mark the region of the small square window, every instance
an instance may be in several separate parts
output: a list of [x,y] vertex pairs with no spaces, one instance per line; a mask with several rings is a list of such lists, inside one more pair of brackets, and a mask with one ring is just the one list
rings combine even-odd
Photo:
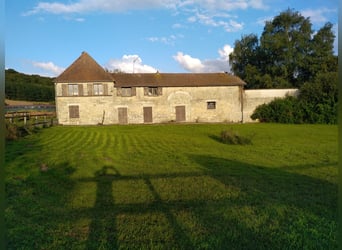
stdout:
[[79,118],[79,106],[77,105],[73,105],[69,106],[69,118]]
[[93,85],[94,91],[94,95],[103,95],[104,93],[103,89],[103,85],[101,84],[95,84]]
[[216,109],[216,102],[214,101],[209,101],[211,102],[207,102],[207,109]]
[[162,95],[162,87],[145,87],[144,90],[144,95],[147,96],[158,96]]
[[148,90],[147,95],[150,96],[158,96],[158,88],[156,87],[148,87]]
[[79,95],[78,84],[68,84],[68,95],[71,96],[77,96]]
[[122,87],[121,90],[121,96],[125,97],[129,97],[132,96],[132,88],[130,87]]

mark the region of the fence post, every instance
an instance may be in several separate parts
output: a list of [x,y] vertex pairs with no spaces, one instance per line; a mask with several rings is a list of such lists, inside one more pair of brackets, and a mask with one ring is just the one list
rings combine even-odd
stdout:
[[24,125],[26,125],[26,121],[27,119],[25,114],[24,119]]

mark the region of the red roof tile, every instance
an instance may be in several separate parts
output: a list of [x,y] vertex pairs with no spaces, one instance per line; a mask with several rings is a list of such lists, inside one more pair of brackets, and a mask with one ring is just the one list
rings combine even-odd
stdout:
[[213,86],[230,86],[243,85],[247,84],[238,77],[225,73],[143,73],[137,74],[115,73],[111,75],[114,79],[115,87],[140,87],[147,86],[154,87],[152,86],[171,87],[182,87]]
[[81,56],[77,59],[62,73],[56,78],[55,82],[68,82],[66,83],[73,82],[94,82],[109,81],[113,81],[111,75],[104,70],[88,53],[82,52]]

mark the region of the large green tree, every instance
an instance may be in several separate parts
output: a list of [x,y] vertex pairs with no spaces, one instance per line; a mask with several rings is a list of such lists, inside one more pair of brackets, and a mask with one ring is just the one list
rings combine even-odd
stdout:
[[332,24],[328,23],[315,33],[309,18],[303,17],[299,12],[288,9],[266,23],[260,39],[255,34],[245,35],[239,40],[235,41],[234,50],[230,55],[230,63],[232,72],[247,82],[247,88],[272,88],[299,87],[305,82],[313,80],[318,73],[323,72],[337,71],[337,57],[333,55],[333,44],[335,37],[332,31]]

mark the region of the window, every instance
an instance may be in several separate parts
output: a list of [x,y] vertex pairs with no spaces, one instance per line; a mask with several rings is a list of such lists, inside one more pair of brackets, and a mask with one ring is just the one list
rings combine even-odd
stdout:
[[207,102],[207,109],[216,109],[216,102],[214,101],[209,101],[211,102]]
[[103,95],[104,93],[104,91],[103,84],[94,84],[93,87],[93,94],[96,95]]
[[68,95],[71,96],[78,96],[79,94],[78,84],[68,84]]
[[77,105],[73,105],[69,106],[69,118],[79,118],[79,106]]
[[122,87],[121,90],[121,96],[125,97],[129,97],[132,96],[132,88],[130,87]]
[[157,96],[162,95],[162,88],[160,87],[145,87],[144,91],[144,95],[147,96]]

